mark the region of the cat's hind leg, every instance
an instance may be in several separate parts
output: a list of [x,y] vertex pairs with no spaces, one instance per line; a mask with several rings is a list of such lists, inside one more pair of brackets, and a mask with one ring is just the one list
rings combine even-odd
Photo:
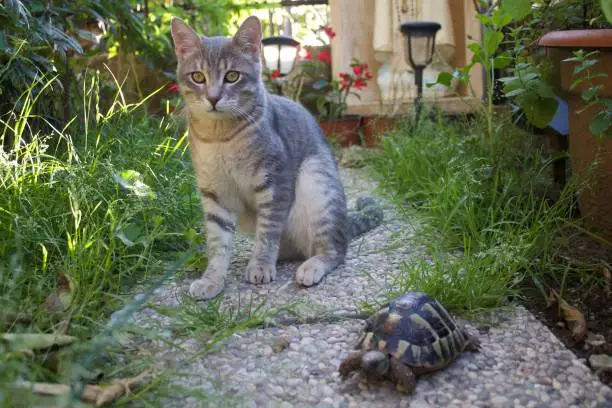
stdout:
[[287,227],[295,245],[305,255],[306,261],[301,264],[296,272],[295,279],[297,283],[308,287],[317,284],[330,272],[343,262],[346,254],[348,239],[348,221],[345,194],[332,158],[325,156],[313,156],[305,161],[301,166],[296,185],[295,203],[290,214]]

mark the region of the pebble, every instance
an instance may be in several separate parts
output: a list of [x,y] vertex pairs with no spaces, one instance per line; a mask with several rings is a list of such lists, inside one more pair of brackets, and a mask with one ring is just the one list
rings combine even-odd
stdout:
[[491,399],[491,403],[495,405],[500,405],[505,404],[509,402],[509,400],[507,397],[503,396],[496,396]]
[[330,397],[334,395],[334,392],[332,388],[328,385],[323,385],[321,391],[322,395],[326,397]]
[[612,371],[612,356],[607,355],[603,354],[594,354],[589,357],[589,363],[595,370]]
[[282,387],[280,386],[270,386],[271,391],[272,395],[281,396],[284,394],[284,391]]
[[301,341],[301,345],[303,346],[311,344],[315,341],[314,340],[312,337],[303,337]]

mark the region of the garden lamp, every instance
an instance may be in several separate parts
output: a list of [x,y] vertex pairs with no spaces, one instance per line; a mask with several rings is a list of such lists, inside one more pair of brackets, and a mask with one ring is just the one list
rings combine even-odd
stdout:
[[283,36],[271,36],[262,39],[264,60],[266,66],[270,72],[278,71],[278,78],[275,79],[280,95],[282,82],[284,78],[292,69],[296,60],[300,43],[291,37]]
[[435,46],[436,33],[441,29],[441,25],[436,22],[420,21],[418,22],[405,22],[400,25],[400,29],[404,37],[407,50],[405,57],[414,70],[415,74],[415,83],[417,87],[417,96],[415,101],[416,115],[416,121],[418,121],[420,113],[422,94],[423,96],[423,72],[426,66],[432,62]]

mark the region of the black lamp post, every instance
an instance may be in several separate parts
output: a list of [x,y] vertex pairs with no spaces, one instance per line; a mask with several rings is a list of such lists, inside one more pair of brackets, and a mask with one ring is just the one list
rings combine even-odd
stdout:
[[283,36],[271,36],[262,39],[264,60],[269,72],[278,71],[279,77],[274,79],[277,86],[277,90],[278,94],[282,94],[282,83],[287,74],[292,70],[298,51],[300,43],[291,37]]
[[417,97],[415,101],[417,120],[420,114],[420,107],[423,94],[423,71],[432,61],[435,48],[435,41],[437,32],[441,29],[441,25],[436,22],[406,22],[401,24],[400,28],[405,39],[407,51],[405,57],[414,70],[415,74],[415,83],[417,87]]

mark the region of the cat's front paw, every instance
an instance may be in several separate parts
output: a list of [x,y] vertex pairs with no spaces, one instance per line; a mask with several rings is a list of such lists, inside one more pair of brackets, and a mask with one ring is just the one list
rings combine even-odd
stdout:
[[312,286],[319,283],[327,273],[329,271],[324,262],[320,261],[316,256],[307,260],[299,266],[296,272],[295,277],[295,281],[299,284],[308,287]]
[[196,280],[191,283],[189,290],[189,294],[193,297],[200,300],[205,300],[212,299],[216,297],[223,291],[225,283],[223,277],[212,276],[210,277],[204,277],[201,279]]
[[275,265],[271,265],[252,263],[250,263],[247,265],[245,277],[248,282],[255,284],[264,284],[269,283],[275,279],[276,275],[276,269]]

